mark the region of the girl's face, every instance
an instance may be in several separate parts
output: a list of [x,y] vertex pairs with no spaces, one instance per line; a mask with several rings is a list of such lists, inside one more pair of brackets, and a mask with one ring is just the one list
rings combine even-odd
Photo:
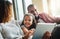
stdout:
[[32,24],[33,20],[32,16],[25,16],[24,20],[24,24],[28,29]]

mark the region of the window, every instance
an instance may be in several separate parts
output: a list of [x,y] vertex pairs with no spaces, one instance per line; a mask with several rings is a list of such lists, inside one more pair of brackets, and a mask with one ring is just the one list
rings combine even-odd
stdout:
[[13,0],[14,7],[15,9],[14,8],[15,18],[18,20],[22,20],[24,15],[23,10],[22,0]]
[[54,15],[52,16],[60,17],[60,0],[50,0],[50,5],[51,13]]
[[15,9],[14,8],[15,12],[16,16],[15,16],[17,20],[23,20],[23,17],[24,15],[27,11],[27,6],[32,3],[31,0],[13,0]]
[[42,0],[43,6],[43,12],[48,13],[48,9],[47,0]]

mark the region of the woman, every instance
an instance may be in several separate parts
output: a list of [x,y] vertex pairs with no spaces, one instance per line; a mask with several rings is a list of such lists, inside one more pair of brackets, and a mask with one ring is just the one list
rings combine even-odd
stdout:
[[23,32],[19,26],[20,25],[15,22],[16,21],[11,21],[12,15],[12,5],[9,1],[1,0],[0,3],[0,26],[1,38],[0,39],[28,39],[28,34],[30,33],[27,33],[24,37]]

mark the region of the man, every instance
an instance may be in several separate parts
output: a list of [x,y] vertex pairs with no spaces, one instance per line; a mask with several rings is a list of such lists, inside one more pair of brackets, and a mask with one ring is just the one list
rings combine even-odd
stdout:
[[[49,15],[45,13],[40,13],[39,15],[34,5],[32,4],[31,4],[27,7],[28,13],[30,13],[34,15],[37,22],[37,24],[40,20],[38,19],[42,19],[42,21],[44,21],[46,23],[60,23],[59,20],[60,22],[60,17],[56,17]],[[58,20],[57,21],[57,19],[58,19]]]
[[37,22],[38,23],[39,18],[38,13],[34,5],[32,4],[27,7],[28,13],[30,13],[34,15]]

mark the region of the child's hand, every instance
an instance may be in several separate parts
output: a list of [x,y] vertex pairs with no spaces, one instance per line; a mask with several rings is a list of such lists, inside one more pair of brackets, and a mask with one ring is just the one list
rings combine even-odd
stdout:
[[28,29],[26,27],[22,26],[22,29],[25,35],[28,31]]
[[31,34],[27,32],[23,38],[23,39],[27,39],[31,36],[28,34]]
[[34,34],[35,30],[36,29],[31,29],[30,31],[29,29],[29,34],[30,36]]

